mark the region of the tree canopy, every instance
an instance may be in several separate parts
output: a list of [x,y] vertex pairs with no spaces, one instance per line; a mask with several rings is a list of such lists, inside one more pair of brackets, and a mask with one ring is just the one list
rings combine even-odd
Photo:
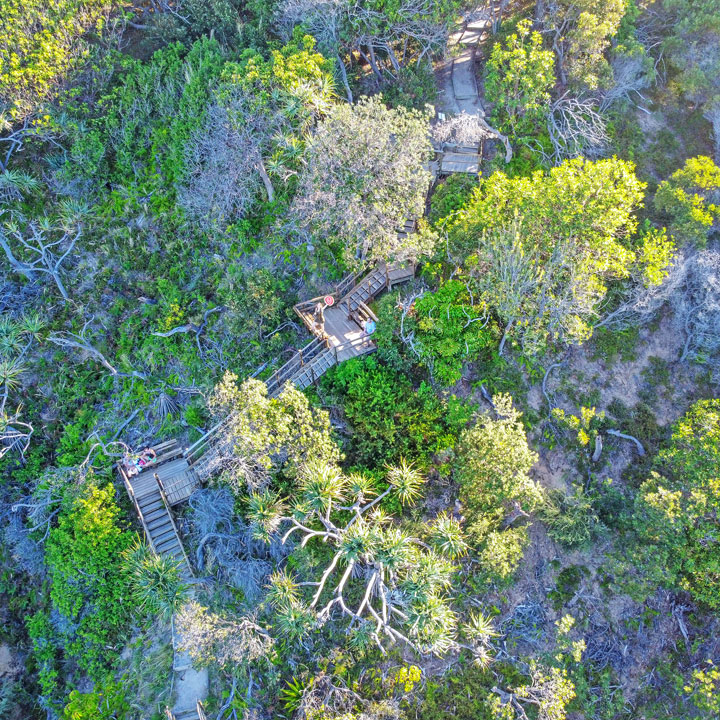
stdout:
[[407,220],[422,216],[430,175],[424,164],[430,159],[428,114],[403,108],[387,109],[380,97],[362,98],[356,105],[338,104],[319,125],[308,143],[308,156],[293,209],[300,229],[307,229],[314,241],[343,252],[346,262],[351,266],[366,260],[415,257],[432,249],[428,238],[414,233],[404,240],[398,239],[398,232]]

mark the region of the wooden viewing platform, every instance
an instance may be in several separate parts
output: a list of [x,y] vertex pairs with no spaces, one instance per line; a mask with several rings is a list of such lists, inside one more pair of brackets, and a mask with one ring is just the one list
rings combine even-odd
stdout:
[[[415,264],[408,262],[394,264],[380,263],[363,275],[351,275],[342,280],[333,292],[296,304],[294,309],[306,327],[315,337],[310,343],[296,352],[290,360],[266,380],[269,395],[274,397],[280,393],[287,382],[302,390],[313,383],[332,367],[341,362],[377,350],[374,341],[363,331],[363,323],[367,318],[378,319],[368,305],[381,293],[414,277]],[[324,322],[321,328],[315,323],[314,310],[318,303],[324,304],[324,300],[328,295],[333,297],[334,304],[324,308]],[[415,223],[409,222],[398,234],[412,232]]]

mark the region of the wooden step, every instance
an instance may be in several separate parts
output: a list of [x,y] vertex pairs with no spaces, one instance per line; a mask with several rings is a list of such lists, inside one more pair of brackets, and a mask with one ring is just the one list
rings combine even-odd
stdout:
[[173,720],[198,720],[199,716],[197,710],[198,709],[187,709],[185,710],[177,711],[173,711]]
[[138,504],[143,513],[144,514],[164,505],[162,498],[158,490],[150,495],[145,496],[138,500]]
[[177,536],[172,536],[171,538],[156,546],[157,554],[165,555],[170,552],[176,550],[182,553],[181,547],[178,540]]
[[149,528],[155,527],[158,519],[161,519],[167,517],[167,512],[164,506],[164,507],[153,510],[149,513],[143,513],[146,523]]
[[176,537],[176,533],[169,521],[166,525],[159,529],[159,531],[151,534],[154,544],[158,547],[169,539]]

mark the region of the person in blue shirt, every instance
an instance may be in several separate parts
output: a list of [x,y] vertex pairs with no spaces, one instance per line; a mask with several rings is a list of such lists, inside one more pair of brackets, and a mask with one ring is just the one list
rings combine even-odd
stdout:
[[[370,336],[375,332],[376,328],[376,322],[369,316],[365,321],[363,325],[364,330],[366,334],[366,336]],[[366,337],[365,341],[366,345],[369,341],[369,338]]]

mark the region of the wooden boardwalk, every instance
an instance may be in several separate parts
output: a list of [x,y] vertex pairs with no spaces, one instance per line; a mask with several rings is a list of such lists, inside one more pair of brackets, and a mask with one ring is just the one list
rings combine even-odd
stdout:
[[[369,305],[379,294],[414,277],[415,267],[413,263],[400,263],[390,264],[380,263],[365,274],[349,276],[339,283],[334,292],[297,304],[294,309],[314,338],[310,343],[296,352],[291,359],[270,377],[266,381],[270,397],[278,395],[287,382],[302,390],[316,381],[333,366],[343,361],[377,350],[374,341],[363,331],[363,322],[369,318],[378,320]],[[317,324],[314,312],[318,303],[325,306],[325,297],[333,297],[333,305],[325,307],[322,325]],[[400,232],[409,232],[411,226],[407,225]]]
[[[155,458],[136,474],[123,462],[118,463],[117,468],[137,513],[149,544],[154,551],[177,562],[184,577],[191,580],[193,573],[170,508],[187,499],[201,483],[219,471],[224,457],[232,453],[232,437],[226,430],[232,418],[227,418],[210,430],[189,448],[183,449],[174,439],[154,446]],[[351,275],[342,280],[331,294],[334,303],[324,309],[324,321],[321,327],[315,323],[314,309],[327,295],[296,305],[294,310],[314,337],[309,344],[294,353],[293,357],[266,381],[269,396],[276,397],[288,382],[301,390],[318,380],[328,369],[341,362],[376,350],[375,345],[363,329],[363,322],[369,318],[377,319],[369,305],[380,293],[414,277],[415,267],[412,263],[381,264],[362,275]],[[201,699],[185,698],[179,693],[173,710],[166,709],[167,720],[206,720]],[[190,657],[186,651],[180,651],[173,632],[174,661],[173,668],[181,683],[188,673],[200,677],[206,670],[193,668]],[[398,233],[407,233],[414,231],[414,222],[408,222]]]
[[174,559],[180,565],[183,575],[189,578],[193,576],[192,570],[184,550],[170,507],[188,498],[198,485],[197,479],[183,454],[183,450],[175,439],[152,447],[156,454],[156,459],[145,467],[139,474],[131,475],[124,463],[118,463],[118,471],[136,510],[151,548],[160,555]]

